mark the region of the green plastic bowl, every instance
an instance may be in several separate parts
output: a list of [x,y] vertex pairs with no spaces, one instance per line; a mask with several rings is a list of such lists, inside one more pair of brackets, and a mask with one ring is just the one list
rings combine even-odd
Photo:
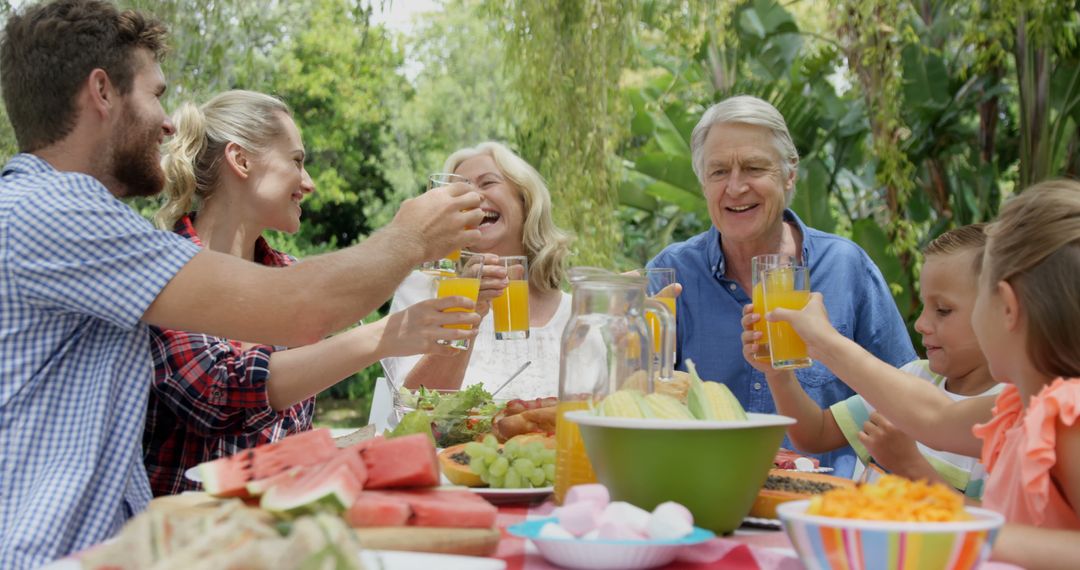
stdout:
[[779,415],[750,413],[748,421],[720,421],[641,419],[596,416],[587,410],[566,413],[567,419],[579,425],[587,453],[599,481],[607,487],[613,500],[625,501],[649,511],[666,500],[684,504],[694,516],[695,525],[723,534],[735,531],[748,513],[759,490],[765,481],[787,427],[795,423],[794,419]]

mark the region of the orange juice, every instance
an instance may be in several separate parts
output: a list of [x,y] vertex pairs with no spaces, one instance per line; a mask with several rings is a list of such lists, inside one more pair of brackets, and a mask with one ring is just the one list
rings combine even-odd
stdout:
[[[653,348],[654,354],[659,354],[661,348],[660,327],[660,320],[652,313],[647,312],[645,315],[651,330],[653,342]],[[676,317],[676,299],[673,297],[662,296],[652,297],[652,298],[664,304],[669,310],[673,319]]]
[[502,293],[492,301],[492,308],[494,315],[494,330],[498,338],[500,334],[511,333],[525,333],[517,335],[506,335],[505,338],[528,338],[529,324],[529,291],[528,282],[523,280],[511,280]]
[[765,305],[764,298],[763,285],[760,281],[754,285],[752,295],[752,303],[754,308],[754,312],[761,317],[759,321],[753,325],[753,331],[762,333],[762,337],[757,342],[758,346],[755,355],[755,359],[761,361],[770,361],[769,338],[765,318]]
[[[796,368],[810,366],[810,361],[805,344],[788,322],[782,322],[768,323],[768,333],[771,346],[771,357],[774,368]],[[775,291],[770,288],[766,301],[766,309],[770,311],[776,308],[782,308],[800,310],[805,307],[809,299],[810,291],[802,290],[786,290]]]
[[588,401],[568,401],[557,404],[556,443],[556,477],[554,485],[555,503],[561,504],[566,492],[570,487],[580,484],[595,483],[597,480],[586,453],[579,427],[575,422],[567,421],[564,417],[568,411],[583,410],[588,409]]
[[[478,296],[480,284],[480,280],[476,278],[449,277],[438,279],[437,298],[443,298],[453,296],[461,296],[469,298],[475,302]],[[444,328],[451,328],[469,330],[473,327],[470,325],[444,325]],[[446,312],[472,312],[464,308],[456,307],[454,308],[446,309]]]
[[455,250],[450,252],[446,255],[444,259],[456,262],[460,260],[461,250]]

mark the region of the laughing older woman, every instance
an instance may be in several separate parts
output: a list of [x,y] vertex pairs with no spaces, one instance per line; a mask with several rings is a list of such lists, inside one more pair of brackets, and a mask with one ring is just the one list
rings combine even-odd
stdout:
[[[748,411],[772,413],[776,408],[763,374],[753,369],[743,358],[740,338],[743,307],[751,302],[751,257],[778,252],[793,256],[810,267],[813,290],[823,292],[829,315],[835,327],[881,359],[898,367],[916,358],[907,330],[880,272],[861,247],[844,238],[807,227],[788,207],[794,194],[799,157],[782,116],[770,103],[754,97],[736,96],[709,107],[692,133],[691,143],[693,166],[703,189],[713,227],[687,241],[671,245],[651,260],[648,267],[673,267],[684,290],[677,302],[677,367],[685,370],[685,360],[692,359],[703,378],[726,383]],[[795,372],[809,395],[823,408],[852,395],[852,391],[819,363]],[[842,474],[854,467],[853,453],[849,447],[821,456],[824,466],[832,465]]]

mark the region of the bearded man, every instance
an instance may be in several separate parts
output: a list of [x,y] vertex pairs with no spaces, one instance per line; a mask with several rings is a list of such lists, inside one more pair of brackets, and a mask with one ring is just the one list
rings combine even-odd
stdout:
[[360,245],[285,268],[268,268],[198,247],[173,232],[158,231],[117,198],[158,193],[163,185],[158,146],[174,129],[159,100],[167,87],[158,62],[165,48],[165,28],[154,19],[95,0],[63,0],[29,6],[9,18],[0,47],[0,80],[4,102],[21,151],[4,166],[0,179],[0,569],[31,568],[106,539],[148,504],[151,494],[141,455],[142,432],[152,374],[147,324],[277,345],[305,345],[356,321],[383,303],[414,266],[467,245],[479,237],[480,210],[481,196],[460,184],[404,202],[393,222]]

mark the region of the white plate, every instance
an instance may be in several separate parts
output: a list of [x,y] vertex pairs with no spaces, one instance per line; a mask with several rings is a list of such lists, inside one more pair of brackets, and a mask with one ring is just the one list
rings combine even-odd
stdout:
[[549,487],[522,489],[496,489],[485,487],[481,487],[467,488],[468,490],[477,494],[485,499],[490,503],[497,505],[505,504],[528,503],[541,502],[549,497],[553,492],[553,487]]
[[[436,568],[440,570],[505,570],[506,565],[505,561],[499,559],[465,556],[395,551],[365,550],[360,553],[361,563],[367,568],[375,568],[383,570],[414,570],[420,568]],[[77,560],[70,558],[65,558],[52,562],[39,570],[80,570],[81,566]]]
[[202,481],[201,477],[198,472],[197,467],[199,466],[194,466],[184,471],[184,477],[189,480],[194,482],[201,483]]

